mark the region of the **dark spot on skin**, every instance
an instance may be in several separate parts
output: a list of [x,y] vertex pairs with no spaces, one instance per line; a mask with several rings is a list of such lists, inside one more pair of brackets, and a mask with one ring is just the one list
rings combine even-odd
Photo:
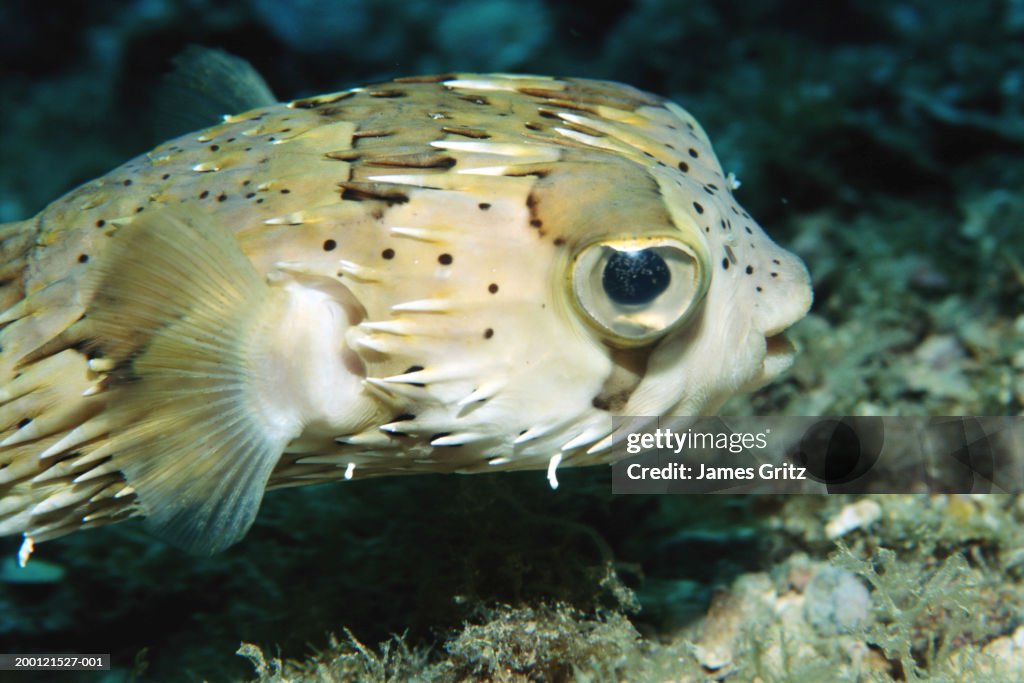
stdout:
[[771,272],[770,275],[772,278],[776,278],[778,277],[778,273],[776,272]]
[[96,221],[95,225],[97,228],[101,228],[105,226],[106,225],[106,221],[102,219],[100,219]]
[[18,430],[26,426],[33,421],[32,420],[31,418],[24,418],[18,422],[17,426]]
[[247,147],[243,149],[246,152],[250,152],[252,149],[252,147]]
[[723,270],[728,270],[729,266],[729,262],[727,258],[723,258],[722,260],[722,264]]
[[135,213],[141,213],[143,210],[144,212],[144,207],[140,206],[135,208]]
[[488,291],[492,294],[496,294],[499,290],[499,286],[495,283],[491,283],[488,287]]
[[777,265],[781,265],[780,261],[776,259],[774,259],[773,258],[772,263]]
[[383,216],[384,213],[382,209],[376,207],[371,213],[372,218],[376,220],[380,220]]
[[708,233],[710,232],[710,228],[709,226],[705,226],[705,232]]
[[245,195],[246,198],[251,198],[255,196],[255,194],[254,192],[250,192]]
[[199,194],[199,199],[204,199],[208,197],[210,193],[208,193],[210,192],[205,190]]
[[290,190],[285,188],[286,189],[281,189],[280,192],[282,194],[289,194],[290,192]]
[[168,173],[166,173],[161,176],[162,181],[163,180],[167,180],[170,178],[170,174]]
[[264,202],[264,198],[258,198],[256,201],[256,203],[261,204]]
[[[276,137],[272,136],[268,138],[268,141],[272,143],[277,141]],[[260,162],[263,163],[263,161]]]
[[235,137],[231,137],[226,140],[227,143],[231,143],[235,141],[236,139]]
[[689,148],[688,153],[690,157],[695,159],[699,157],[697,150],[693,148]]
[[453,261],[453,257],[449,254],[445,253],[438,256],[438,262],[442,265],[450,265]]
[[[287,133],[285,132],[289,132],[292,130],[289,126],[289,128],[285,128],[278,132]],[[281,120],[287,120],[287,118],[283,119]]]
[[88,255],[83,253],[78,256],[78,262],[83,264],[88,262],[89,261],[89,257]]
[[388,260],[393,259],[395,255],[395,251],[391,248],[387,248],[382,251],[381,255],[384,259]]
[[324,251],[331,251],[335,249],[337,245],[336,241],[332,239],[327,239],[329,240],[324,241],[323,246]]
[[219,151],[220,150],[220,146],[215,144],[209,146],[210,151],[215,152]]
[[244,186],[248,186],[251,184],[251,180],[246,180],[241,184]]
[[561,237],[557,237],[553,242],[555,246],[561,246],[565,244],[566,240]]
[[227,199],[227,195],[225,193],[221,193],[217,198],[218,202],[223,202]]
[[701,204],[697,202],[693,202],[693,206],[695,210],[696,210],[698,214],[703,214],[704,212],[704,208]]
[[127,187],[132,185],[132,180],[130,179],[126,179],[123,181],[123,185]]
[[757,286],[756,289],[757,292],[762,292],[763,290],[761,286]]
[[703,189],[706,193],[710,195],[714,195],[714,190],[707,186],[704,186]]
[[746,274],[750,275],[753,274],[754,270],[752,266],[748,265],[745,269]]
[[530,130],[535,131],[539,131],[543,128],[538,124],[529,122],[524,124],[524,127]]
[[542,227],[543,223],[540,219],[531,219],[530,224],[533,228],[538,228]]
[[706,186],[712,191],[717,191],[719,188],[714,184],[710,183]]
[[487,210],[491,208],[491,204],[489,203],[479,203],[477,207],[481,210]]
[[492,338],[494,334],[494,330],[491,328],[486,328],[483,335],[484,339],[488,339]]

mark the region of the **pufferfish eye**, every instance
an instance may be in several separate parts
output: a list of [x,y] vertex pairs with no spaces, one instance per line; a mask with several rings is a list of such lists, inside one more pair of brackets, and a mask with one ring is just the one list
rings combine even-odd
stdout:
[[683,323],[695,311],[707,290],[710,274],[704,262],[690,246],[670,237],[599,242],[586,247],[577,256],[573,267],[572,280],[576,304],[586,318],[609,343],[618,346],[639,346],[652,342]]

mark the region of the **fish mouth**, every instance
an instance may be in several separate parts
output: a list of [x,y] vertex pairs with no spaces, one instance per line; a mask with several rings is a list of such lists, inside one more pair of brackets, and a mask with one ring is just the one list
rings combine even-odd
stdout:
[[796,346],[787,338],[785,334],[780,332],[766,337],[766,353],[762,365],[759,382],[763,383],[771,381],[787,370],[793,365],[797,351]]

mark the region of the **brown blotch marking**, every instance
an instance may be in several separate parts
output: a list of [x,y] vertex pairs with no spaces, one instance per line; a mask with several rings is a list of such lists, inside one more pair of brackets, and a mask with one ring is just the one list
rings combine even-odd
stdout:
[[442,265],[450,265],[453,261],[452,254],[444,253],[438,256],[438,262]]
[[371,200],[385,201],[389,206],[409,202],[409,196],[405,191],[387,183],[346,181],[337,184],[341,191],[341,199],[346,200],[358,201]]
[[499,290],[499,286],[495,283],[491,283],[488,287],[488,291],[492,294],[496,294]]
[[455,75],[448,73],[443,74],[419,76],[402,77],[393,79],[395,83],[437,83],[455,79]]
[[447,133],[474,139],[487,139],[491,137],[491,135],[482,129],[469,127],[445,126],[441,130]]
[[392,130],[361,130],[353,133],[352,136],[353,144],[360,140],[370,138],[379,138],[392,136],[395,132]]
[[203,190],[199,195],[199,199],[206,199],[210,194],[211,193],[207,190]]
[[516,170],[504,173],[503,176],[508,177],[534,177],[540,179],[547,177],[550,174],[551,170],[550,166],[537,168],[533,168],[529,165],[521,170]]
[[344,150],[328,152],[324,154],[325,158],[333,160],[344,161],[354,161],[359,159],[364,154],[353,149],[351,150]]
[[488,339],[492,338],[494,334],[494,330],[491,328],[486,328],[483,334],[484,339]]
[[[602,132],[579,123],[565,121],[562,127],[564,127],[589,136],[597,138],[606,137],[606,134]],[[650,158],[654,157],[648,152],[643,153]]]
[[390,260],[394,258],[395,254],[395,250],[391,248],[385,248],[381,253],[382,258],[386,260]]
[[382,89],[380,90],[374,90],[367,93],[370,97],[388,99],[408,97],[407,92],[397,89]]
[[330,99],[326,100],[319,98],[309,98],[293,101],[289,106],[293,108],[306,109],[314,109],[339,102],[351,97],[355,94],[351,92],[344,92]]
[[428,168],[449,169],[456,165],[456,159],[441,153],[427,152],[403,154],[367,158],[364,163],[367,166],[395,168],[418,168],[423,169]]
[[532,190],[525,201],[529,212],[531,226],[534,220],[539,220],[539,215],[537,210],[538,202],[537,196]]

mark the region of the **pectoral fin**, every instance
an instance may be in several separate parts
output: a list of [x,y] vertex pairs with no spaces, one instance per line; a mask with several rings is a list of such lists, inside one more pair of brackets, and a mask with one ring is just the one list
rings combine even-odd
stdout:
[[96,295],[86,311],[99,346],[118,366],[110,399],[113,423],[123,425],[104,447],[136,493],[150,526],[165,539],[192,552],[211,554],[241,540],[255,519],[267,481],[286,444],[302,430],[298,419],[278,413],[267,415],[259,390],[273,384],[260,375],[267,326],[281,310],[281,294],[263,281],[230,233],[199,213],[167,208],[140,217],[114,235],[109,255],[97,264]]

